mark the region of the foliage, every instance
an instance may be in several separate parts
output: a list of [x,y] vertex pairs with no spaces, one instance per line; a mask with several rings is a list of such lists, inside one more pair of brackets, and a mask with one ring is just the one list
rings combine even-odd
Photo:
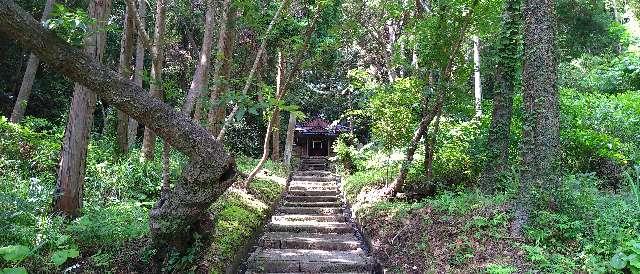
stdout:
[[344,133],[339,136],[334,145],[334,150],[338,162],[345,173],[351,174],[357,171],[356,169],[355,160],[358,152],[355,146],[357,144],[357,140],[355,136],[351,133]]
[[[89,25],[95,24],[95,19],[91,18],[84,9],[79,9],[71,10],[61,4],[54,4],[51,18],[45,22],[45,26],[57,33],[57,35],[61,37],[69,43],[76,45],[81,45],[84,41],[85,37],[92,34],[86,32],[88,32]],[[104,31],[103,29],[98,31]]]
[[560,79],[559,86],[570,89],[575,89],[582,92],[614,94],[617,94],[629,91],[636,91],[640,90],[640,62],[639,53],[635,52],[626,52],[619,55],[593,55],[585,54],[568,62],[561,63],[559,69]]

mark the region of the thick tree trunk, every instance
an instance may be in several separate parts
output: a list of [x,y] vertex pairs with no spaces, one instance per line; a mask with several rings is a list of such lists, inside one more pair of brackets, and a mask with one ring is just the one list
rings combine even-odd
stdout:
[[475,114],[477,118],[482,116],[483,112],[482,111],[482,87],[481,83],[480,60],[480,45],[479,36],[475,35],[472,40],[473,40],[474,70],[474,86],[475,108],[476,114]]
[[175,187],[160,199],[150,214],[151,236],[157,244],[167,244],[177,247],[184,247],[190,239],[193,225],[204,216],[212,202],[216,200],[232,183],[235,172],[235,165],[232,158],[227,154],[222,145],[218,142],[204,129],[157,98],[152,97],[141,88],[63,41],[53,33],[45,29],[27,13],[12,1],[0,1],[0,33],[5,37],[16,40],[20,44],[30,49],[53,68],[73,80],[97,93],[104,101],[124,112],[149,127],[187,156],[189,161]]
[[487,157],[479,185],[483,192],[490,194],[494,193],[496,189],[496,185],[499,175],[507,171],[509,160],[509,152],[511,132],[510,132],[512,117],[513,100],[516,77],[521,60],[518,55],[518,51],[521,43],[520,32],[522,23],[521,12],[521,1],[517,0],[509,0],[505,2],[502,26],[498,51],[502,53],[503,57],[498,60],[497,69],[496,84],[498,88],[494,93],[493,100],[492,120],[487,141]]
[[[132,73],[131,70],[131,57],[133,53],[134,26],[132,16],[132,12],[126,7],[124,22],[124,27],[121,42],[121,47],[120,51],[118,72],[125,78],[130,78]],[[129,144],[129,118],[123,111],[117,111],[117,125],[116,136],[118,147],[118,152],[121,154],[128,152]]]
[[289,171],[291,168],[291,162],[293,155],[293,149],[294,137],[296,121],[296,117],[294,113],[289,113],[289,120],[287,130],[286,140],[284,154],[284,162],[285,166]]
[[[71,217],[79,216],[79,210],[82,206],[82,194],[89,137],[93,121],[93,116],[95,109],[96,97],[95,93],[80,83],[76,82],[69,116],[69,120],[65,130],[59,164],[54,199],[54,207],[56,211]],[[93,33],[84,40],[84,51],[88,58],[94,58],[98,63],[102,61],[106,42],[106,32],[96,31],[104,27],[111,11],[111,0],[104,1],[94,0],[89,3],[88,14],[97,22],[89,27],[89,33]]]
[[[190,115],[193,110],[196,101],[207,87],[209,77],[210,63],[211,63],[210,58],[213,44],[214,36],[215,5],[214,0],[207,0],[207,10],[205,16],[205,29],[201,48],[199,58],[187,96],[182,109],[183,113]],[[230,0],[225,0],[223,4],[223,23],[228,15],[228,11],[230,4]]]
[[224,13],[223,20],[220,26],[217,58],[214,70],[214,83],[209,95],[210,108],[207,117],[207,123],[209,131],[215,136],[218,136],[222,125],[226,106],[221,104],[220,99],[227,89],[233,57],[233,49],[235,38],[235,30],[233,22],[235,18],[235,10],[230,2],[226,4]]
[[[162,72],[164,61],[164,44],[165,20],[166,6],[164,0],[158,0],[156,3],[156,18],[153,45],[151,49],[152,63],[150,85],[150,93],[153,97],[162,98],[163,93],[162,88]],[[156,138],[156,133],[145,125],[142,151],[143,159],[150,160],[154,159]]]
[[[30,54],[27,65],[20,88],[11,116],[10,121],[14,123],[19,123],[22,121],[32,89],[35,78],[39,65],[39,58],[34,54]],[[47,0],[44,7],[41,19],[42,22],[44,22],[48,19],[53,7],[55,0]]]
[[[261,43],[260,47],[257,52],[249,75],[245,81],[245,84],[241,93],[245,96],[251,86],[254,77],[257,71],[258,66],[262,59],[262,56],[264,52],[266,47],[267,39],[276,23],[278,22],[281,15],[287,11],[290,4],[291,0],[285,0],[279,8],[274,16],[267,29]],[[222,141],[228,127],[233,120],[240,106],[236,103],[233,108],[231,112],[227,116],[223,124],[218,133],[217,140]]]
[[[141,38],[139,34],[137,34],[135,65],[133,79],[136,84],[141,87],[143,86],[143,82],[142,77],[144,67],[145,51],[144,43]],[[132,118],[129,118],[128,142],[130,149],[134,144],[137,136],[138,126],[138,121]],[[146,22],[145,18],[146,16],[146,4],[145,0],[138,0],[138,11],[140,16],[141,24],[144,26]]]
[[556,14],[554,1],[544,0],[526,0],[523,11],[525,24],[524,43],[523,91],[524,113],[523,118],[522,161],[520,175],[520,195],[516,205],[516,213],[511,229],[512,236],[521,238],[523,226],[527,224],[530,212],[535,207],[551,204],[559,182],[558,171],[559,141],[559,104],[557,82],[557,65],[555,45]]

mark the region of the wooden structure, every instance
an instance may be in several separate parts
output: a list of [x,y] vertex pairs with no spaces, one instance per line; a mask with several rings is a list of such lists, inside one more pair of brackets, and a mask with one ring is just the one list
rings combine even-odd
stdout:
[[314,118],[312,120],[302,123],[296,125],[295,134],[294,150],[296,155],[301,158],[316,157],[324,157],[333,155],[333,151],[332,147],[336,139],[341,133],[350,131],[348,127],[336,123],[332,124],[320,118]]

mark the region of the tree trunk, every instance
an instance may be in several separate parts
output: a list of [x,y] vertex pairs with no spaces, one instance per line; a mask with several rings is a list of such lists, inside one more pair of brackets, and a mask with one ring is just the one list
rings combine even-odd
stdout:
[[487,141],[487,157],[482,175],[480,177],[479,187],[487,194],[493,194],[496,190],[496,185],[499,175],[507,171],[509,160],[509,152],[511,132],[510,131],[511,126],[514,90],[517,72],[521,61],[518,55],[521,42],[520,36],[522,23],[521,12],[521,2],[518,0],[508,0],[505,4],[502,26],[498,51],[502,53],[503,57],[498,60],[496,80],[496,85],[498,88],[494,93],[493,102],[492,120]]
[[[272,115],[275,116],[273,125],[271,141],[272,145],[272,149],[271,158],[274,161],[279,161],[280,159],[280,113],[281,113],[279,108],[276,108]],[[278,59],[277,86],[278,94],[283,93],[282,87],[284,79],[286,64],[282,52],[278,52]]]
[[535,207],[551,204],[559,182],[558,171],[559,141],[559,104],[557,82],[557,65],[555,45],[555,30],[556,22],[555,5],[553,1],[541,0],[526,0],[523,11],[525,25],[524,44],[523,93],[524,111],[523,118],[522,161],[520,175],[520,194],[516,206],[516,213],[511,229],[512,237],[521,237],[523,228],[528,222],[530,211]]
[[235,165],[233,159],[227,154],[222,145],[218,142],[204,129],[190,119],[156,98],[151,96],[140,87],[63,41],[53,33],[45,29],[24,10],[11,1],[0,1],[0,33],[5,37],[16,40],[20,44],[30,49],[53,68],[73,80],[97,93],[106,102],[134,118],[153,130],[188,157],[190,162],[183,168],[181,178],[172,190],[162,197],[151,211],[150,216],[151,238],[159,245],[168,245],[179,248],[187,245],[191,237],[194,226],[206,214],[209,207],[231,184],[235,175]]
[[[162,88],[162,72],[164,60],[164,50],[163,46],[164,44],[165,20],[166,6],[164,0],[158,0],[156,3],[156,18],[153,45],[151,51],[152,59],[152,63],[150,85],[150,93],[153,97],[162,98],[163,93]],[[145,125],[142,151],[143,159],[148,160],[154,159],[156,135],[152,130]]]
[[214,72],[214,83],[209,95],[211,96],[209,100],[210,106],[207,118],[207,123],[209,131],[215,136],[219,135],[224,117],[225,109],[225,105],[221,104],[220,99],[227,89],[233,57],[233,49],[235,38],[235,31],[233,22],[236,15],[231,3],[226,4],[222,22],[220,26],[217,57]]
[[290,113],[289,116],[289,120],[288,124],[287,131],[284,155],[284,164],[287,169],[287,170],[291,170],[291,162],[293,155],[293,149],[294,137],[296,121],[296,117],[294,113]]
[[[137,34],[136,54],[135,63],[134,73],[133,77],[134,81],[139,87],[143,87],[143,83],[142,76],[144,67],[145,51],[144,43],[141,38],[139,34]],[[130,149],[134,144],[137,136],[138,126],[138,121],[132,118],[129,118],[129,125],[128,142]],[[140,18],[142,25],[144,26],[146,22],[145,18],[146,16],[146,2],[143,0],[139,0],[138,5],[138,9],[139,15],[143,18]]]
[[473,42],[474,48],[473,46],[474,64],[474,85],[475,105],[476,117],[478,118],[482,116],[482,87],[481,83],[480,62],[480,43],[479,38],[476,34],[473,38]]
[[[134,27],[132,17],[132,13],[127,6],[125,13],[123,34],[122,35],[118,72],[125,78],[131,78],[131,57],[133,53],[133,39]],[[118,152],[121,154],[128,152],[129,144],[129,118],[123,111],[117,111],[117,125],[116,136],[118,147]]]
[[[16,101],[11,116],[10,121],[14,123],[19,123],[22,121],[32,89],[33,84],[39,65],[39,58],[34,54],[30,54],[27,65]],[[45,4],[41,19],[42,22],[44,22],[48,19],[53,7],[55,0],[47,0]]]
[[[286,12],[290,4],[291,0],[284,0],[284,1],[277,11],[269,25],[262,40],[260,47],[257,52],[249,75],[245,81],[245,84],[242,91],[242,95],[246,95],[250,87],[257,70],[258,66],[262,59],[262,56],[266,47],[267,39],[271,32],[275,24],[278,22],[281,15]],[[232,110],[226,118],[218,134],[217,139],[219,141],[223,140],[226,130],[230,124],[233,120],[240,106],[236,103]]]
[[[263,144],[263,154],[259,162],[253,170],[245,180],[244,179],[243,186],[246,187],[250,183],[260,170],[269,157],[269,143],[273,130],[275,124],[277,119],[279,119],[279,107],[276,105],[274,108],[267,126],[267,130],[265,136]],[[276,83],[276,100],[280,100],[284,95],[285,68],[286,64],[283,55],[281,51],[279,51],[278,54],[277,76]]]
[[[75,217],[79,215],[79,210],[82,206],[82,195],[89,137],[92,125],[96,101],[95,93],[80,83],[76,82],[69,116],[69,120],[65,130],[59,164],[54,199],[54,207],[56,211],[70,217]],[[84,40],[84,53],[90,58],[94,58],[98,63],[102,61],[106,42],[106,32],[96,31],[105,27],[111,8],[111,0],[94,0],[89,3],[88,15],[97,21],[90,26],[88,33],[92,33]]]
[[[200,52],[199,61],[196,66],[192,81],[185,102],[182,109],[183,113],[190,115],[194,107],[196,99],[200,98],[202,91],[207,89],[208,79],[210,67],[210,59],[213,43],[214,34],[215,4],[213,0],[207,0],[207,10],[205,16],[205,28],[202,45]],[[230,4],[230,0],[225,0],[223,4],[223,20],[220,26],[225,25],[224,22],[228,16],[228,12]]]

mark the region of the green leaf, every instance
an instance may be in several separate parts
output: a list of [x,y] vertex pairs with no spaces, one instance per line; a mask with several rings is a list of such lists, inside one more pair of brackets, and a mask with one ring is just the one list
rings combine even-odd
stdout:
[[640,268],[640,256],[639,256],[636,254],[632,254],[626,257],[628,258],[625,258],[629,261],[629,265],[633,266],[637,268]]
[[56,245],[59,246],[60,246],[68,242],[70,238],[71,237],[67,235],[64,235],[60,236],[56,242]]
[[21,245],[11,245],[13,246],[8,246],[0,248],[0,254],[5,260],[13,262],[21,261],[29,255],[30,251],[29,247]]
[[616,253],[612,258],[610,262],[610,265],[615,269],[620,270],[624,269],[627,265],[626,255],[623,253]]
[[3,268],[0,272],[2,274],[28,274],[27,270],[23,267],[19,267],[17,268]]
[[63,264],[70,258],[75,258],[79,256],[79,251],[76,249],[65,249],[63,250],[55,251],[51,258],[51,261],[57,266],[59,266]]

